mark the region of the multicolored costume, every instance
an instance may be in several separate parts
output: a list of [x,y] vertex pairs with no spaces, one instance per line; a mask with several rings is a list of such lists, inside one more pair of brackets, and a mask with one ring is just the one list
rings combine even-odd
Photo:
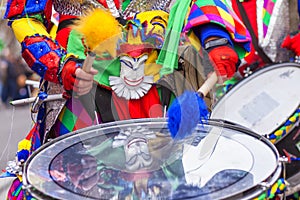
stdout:
[[298,32],[299,26],[299,15],[298,11],[299,1],[295,0],[289,2],[282,0],[273,1],[267,0],[251,0],[241,1],[235,0],[231,3],[234,10],[243,21],[250,33],[252,32],[251,52],[244,58],[245,65],[240,68],[240,73],[248,75],[247,67],[253,69],[262,67],[268,64],[289,61],[292,56],[292,52],[287,52],[285,48],[282,48],[282,44],[285,37],[291,33]]
[[[96,123],[135,118],[162,117],[173,97],[180,95],[188,84],[189,89],[196,90],[201,86],[208,72],[212,71],[212,66],[206,73],[200,62],[206,59],[201,58],[201,45],[205,39],[193,33],[195,27],[211,24],[222,28],[217,31],[222,35],[227,32],[230,43],[239,50],[241,58],[249,49],[249,35],[239,19],[223,1],[215,0],[204,3],[200,0],[193,3],[190,10],[190,0],[176,1],[173,7],[169,8],[171,1],[153,1],[143,4],[139,1],[123,2],[124,9],[119,1],[103,0],[44,0],[36,2],[26,1],[8,0],[5,18],[9,18],[9,23],[22,46],[22,55],[29,67],[41,76],[41,91],[47,95],[60,93],[64,93],[59,74],[69,60],[86,58],[88,51],[86,44],[78,32],[70,27],[87,11],[94,9],[107,7],[116,18],[127,17],[126,34],[125,40],[120,42],[118,48],[118,58],[98,56],[93,66],[99,73],[93,78],[97,84],[97,89],[95,95],[95,105],[96,115],[87,109],[78,98],[74,97],[52,102],[42,103],[37,118],[37,122],[28,138],[32,143],[19,151],[18,157],[26,158],[42,144],[52,137],[56,137],[84,127],[90,126]],[[166,71],[168,67],[164,61],[175,51],[176,56],[170,60],[175,64],[170,72]],[[59,13],[59,22],[57,27],[51,22],[52,8]],[[194,63],[183,62],[183,64],[178,64],[178,60],[190,59],[187,54],[192,52]],[[173,32],[172,36],[177,40],[167,38],[168,44],[165,44],[165,35]],[[22,150],[30,151],[28,155],[21,154]],[[210,33],[206,32],[205,38],[210,37]],[[180,21],[176,18],[180,12]],[[161,62],[155,63],[158,58]],[[187,19],[186,26],[183,22]],[[185,38],[182,43],[180,38]],[[173,46],[172,42],[178,43]],[[148,12],[144,10],[154,10]],[[165,51],[160,51],[162,47]]]

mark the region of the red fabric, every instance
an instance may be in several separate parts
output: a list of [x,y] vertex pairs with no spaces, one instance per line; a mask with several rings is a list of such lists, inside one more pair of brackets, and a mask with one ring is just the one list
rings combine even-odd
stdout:
[[76,77],[75,74],[76,69],[79,67],[76,62],[71,60],[72,61],[68,61],[63,67],[63,69],[61,75],[63,85],[65,89],[65,90],[69,91],[73,90],[74,85]]
[[[57,76],[58,68],[57,66],[59,65],[61,56],[65,53],[64,51],[60,51],[61,49],[60,45],[56,42],[46,36],[35,35],[33,36],[27,36],[22,43],[22,56],[30,68],[44,78],[45,80],[57,83],[59,82]],[[42,47],[40,46],[49,46],[50,50],[50,51],[41,52],[38,50]],[[39,64],[42,63],[43,65]]]
[[[256,8],[256,1],[252,0],[247,0],[249,1],[243,1],[242,4],[245,10],[253,30],[256,36],[258,35],[257,21],[256,15],[257,17]],[[233,2],[232,0],[232,7],[233,9],[236,13],[240,19],[242,19],[236,2],[238,0],[234,0]]]
[[120,120],[132,119],[137,118],[149,118],[162,117],[163,115],[160,99],[156,87],[152,86],[152,87],[145,96],[139,99],[127,100],[123,98],[118,97],[114,92],[112,95],[113,101],[114,103]]
[[[66,49],[67,47],[69,35],[71,31],[71,28],[67,27],[68,28],[64,28],[58,31],[56,35],[56,39],[59,43],[60,45]],[[75,19],[79,17],[68,15],[60,15],[59,22],[60,23],[65,20],[71,19]]]
[[27,49],[25,49],[24,51],[23,49],[22,56],[26,62],[29,67],[30,67],[31,69],[34,64],[36,60],[35,56],[31,54],[31,52]]
[[[48,81],[54,82],[55,83],[59,83],[57,76],[58,70],[57,64],[60,62],[60,58],[57,54],[52,51],[52,52],[49,53],[43,56],[39,59],[39,61],[48,67],[48,68],[44,76],[44,79]],[[50,61],[52,62],[49,62]]]
[[25,6],[25,4],[24,0],[14,0],[16,1],[11,1],[9,2],[8,0],[8,3],[11,3],[9,8],[7,10],[8,12],[6,18],[10,18],[18,15],[21,15],[24,10]]
[[121,4],[120,0],[114,0],[115,6],[116,4],[117,9],[120,9]]
[[[106,8],[108,8],[106,0],[98,0],[98,2],[104,6]],[[114,0],[114,2],[116,6],[117,9],[121,8],[120,7],[120,0]]]
[[47,22],[47,30],[50,31],[53,25],[51,21],[52,11],[52,1],[47,1],[46,6],[44,11],[45,13],[44,12]]
[[98,2],[104,6],[106,8],[108,8],[106,1],[107,0],[98,0]]
[[299,33],[296,35],[291,37],[289,34],[284,40],[281,46],[283,47],[281,48],[286,48],[293,51],[298,57],[300,54],[300,33]]
[[210,59],[211,59],[216,70],[219,74],[221,76],[225,76],[229,78],[233,76],[235,74],[237,66],[236,68],[236,66],[239,60],[238,56],[234,49],[231,48],[227,46],[220,46],[213,49],[209,52]]
[[40,42],[47,42],[48,44],[50,43],[45,40],[45,36],[35,36],[37,37],[33,36],[29,36],[25,38],[23,42],[27,45],[26,46],[32,45],[32,44]]
[[[241,2],[248,17],[248,19],[254,32],[257,38],[258,36],[257,18],[256,5],[256,1],[252,0],[247,1]],[[252,64],[256,62],[258,62],[259,66],[261,67],[265,65],[265,64],[258,54],[257,54],[253,44],[251,42],[251,49],[250,53],[243,59],[249,64]],[[238,0],[234,0],[233,2],[232,0],[232,7],[240,19],[242,19],[236,2]],[[243,70],[249,65],[244,65],[239,68],[239,72],[243,75],[244,74]]]
[[130,57],[137,58],[143,54],[147,53],[150,54],[153,50],[153,46],[149,44],[121,44],[120,47],[118,54],[121,55],[126,54],[124,55],[129,55]]
[[118,114],[119,119],[122,120],[130,119],[130,117],[131,119],[129,110],[128,101],[124,98],[122,98],[118,97],[113,91],[112,96],[112,98],[117,112]]
[[61,30],[57,32],[56,39],[61,46],[66,49],[67,48],[68,38],[71,31],[71,28],[65,28],[61,29]]
[[75,19],[79,17],[72,15],[68,15],[60,14],[59,18],[59,22],[61,22],[68,19]]

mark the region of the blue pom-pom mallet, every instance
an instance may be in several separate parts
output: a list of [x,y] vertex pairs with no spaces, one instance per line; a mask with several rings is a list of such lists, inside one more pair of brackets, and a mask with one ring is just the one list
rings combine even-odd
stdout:
[[170,106],[167,113],[168,119],[168,128],[173,139],[182,139],[189,135],[191,135],[194,129],[199,123],[203,123],[203,120],[208,120],[209,113],[203,97],[205,97],[217,82],[218,78],[216,72],[213,72],[199,89],[197,92],[193,91],[185,91],[183,94],[176,98]]

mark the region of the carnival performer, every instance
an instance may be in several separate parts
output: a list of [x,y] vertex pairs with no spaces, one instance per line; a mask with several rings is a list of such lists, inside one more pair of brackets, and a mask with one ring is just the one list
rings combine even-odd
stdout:
[[[43,1],[38,4],[28,2],[24,5],[21,5],[16,1],[11,0],[7,2],[7,10],[4,16],[9,19],[9,23],[22,46],[22,55],[29,67],[41,76],[41,82],[45,88],[43,92],[48,94],[55,93],[63,93],[61,83],[66,91],[74,90],[79,96],[88,93],[92,86],[93,81],[93,77],[97,72],[92,69],[91,72],[87,73],[80,69],[81,62],[80,59],[84,59],[87,52],[86,48],[76,33],[68,25],[73,24],[79,16],[83,14],[85,8],[92,9],[96,7],[103,7],[99,2],[91,1]],[[191,35],[191,30],[195,30],[197,37],[205,47],[221,75],[231,77],[234,73],[239,59],[233,47],[249,50],[248,45],[249,39],[246,29],[234,13],[223,2],[215,1],[204,3],[197,1],[192,6],[188,22],[183,30]],[[39,126],[40,136],[39,138],[42,143],[46,134],[51,128],[62,108],[65,102],[63,101],[54,104],[56,105],[42,106],[39,113],[38,121],[44,121],[43,126]],[[52,10],[52,3],[55,10],[60,14],[56,40],[49,33],[52,26],[50,18]],[[114,75],[118,76],[118,70],[107,68],[98,75],[99,80],[98,84],[104,87],[110,87],[107,79],[108,75]],[[172,17],[179,14],[174,12],[180,12],[188,14],[189,1],[177,1],[172,7]],[[120,11],[121,7],[119,2],[103,1],[112,12],[114,16],[118,18],[122,16]],[[182,32],[183,24],[186,15],[181,14],[181,20],[171,18],[168,30],[174,30],[175,24],[179,29],[172,32]],[[132,16],[132,13],[138,12],[145,9],[142,5],[138,5],[133,0],[123,12],[128,16]],[[160,54],[158,63],[165,63],[168,58],[168,50],[166,59]],[[156,9],[157,5],[162,5],[153,0],[149,9]],[[166,1],[163,5],[165,10],[168,10],[170,2]],[[165,67],[160,74],[167,74]],[[207,16],[215,16],[217,21],[214,20]],[[67,132],[74,130],[74,126],[67,130]],[[223,12],[217,11],[217,7],[225,11]],[[215,38],[226,38],[223,40],[219,40]],[[207,14],[212,11],[214,11],[212,15]],[[78,45],[83,48],[77,48]],[[77,82],[74,77],[77,77]],[[21,9],[14,9],[17,7]]]
[[[239,71],[242,76],[247,76],[255,70],[267,65],[274,63],[283,62],[294,60],[293,55],[299,57],[299,35],[297,38],[296,34],[299,30],[299,0],[286,1],[282,0],[274,2],[267,0],[249,0],[245,1],[231,0],[232,7],[246,26],[252,38],[251,47],[251,51],[242,61]],[[288,49],[292,51],[292,52],[285,51]]]
[[[119,19],[120,23],[124,23],[123,16],[129,21],[131,16],[144,10],[144,4],[139,4],[135,1],[131,1],[127,7],[122,9],[119,1],[92,1],[88,0],[78,1],[73,0],[63,1],[58,0],[33,2],[29,1],[19,5],[19,1],[8,0],[5,18],[9,18],[9,23],[22,47],[22,55],[29,67],[41,76],[41,100],[47,95],[66,92],[67,99],[46,103],[40,102],[37,121],[27,139],[20,143],[17,155],[19,161],[24,160],[51,137],[56,137],[93,124],[116,120],[146,117],[158,117],[163,115],[164,103],[171,100],[161,100],[169,95],[159,94],[154,86],[160,78],[180,69],[178,63],[177,50],[182,31],[189,36],[187,40],[200,51],[200,45],[204,46],[220,75],[224,77],[231,77],[235,72],[240,59],[249,48],[249,35],[241,22],[228,6],[221,1],[211,1],[207,2],[197,1],[190,6],[190,1],[178,1],[169,9],[170,1],[163,1],[163,8],[161,1],[153,1],[146,5],[148,10],[158,9],[171,12],[169,17],[159,15],[159,26],[164,25],[162,30],[166,30],[167,38],[165,43],[164,32],[160,33],[163,37],[162,51],[150,51],[143,45],[138,54],[134,51],[127,51],[131,43],[120,45],[119,58],[113,60],[109,57],[98,61],[88,73],[81,69],[82,63],[89,50],[76,30],[72,29],[70,25],[74,24],[80,16],[96,8],[109,8],[113,16]],[[143,87],[139,84],[133,90],[128,86],[125,93],[118,92],[124,89],[124,81],[128,72],[128,66],[134,66],[138,60],[140,63],[137,74],[142,78]],[[96,116],[80,103],[80,99],[69,95],[75,92],[77,96],[83,96],[89,93],[93,86],[94,80],[97,84],[95,103]],[[50,31],[53,26],[51,22],[52,4],[55,11],[59,13],[59,22],[56,36],[51,36]],[[155,60],[158,54],[158,64],[145,73],[143,69],[147,62],[154,65],[151,59]],[[15,198],[11,195],[17,188],[11,187],[9,199]],[[15,186],[21,187],[20,179],[16,179]],[[171,58],[170,53],[176,51],[175,57]],[[171,68],[166,63],[175,63]],[[184,24],[187,15],[189,16],[186,24]],[[174,47],[171,42],[178,42]],[[164,28],[166,20],[168,28]],[[143,20],[150,24],[149,19]],[[17,195],[23,196],[21,191]],[[159,33],[156,38],[161,38]],[[159,47],[151,47],[152,50]],[[114,107],[108,106],[113,103]],[[76,110],[71,110],[75,106]],[[162,65],[161,69],[158,65]]]

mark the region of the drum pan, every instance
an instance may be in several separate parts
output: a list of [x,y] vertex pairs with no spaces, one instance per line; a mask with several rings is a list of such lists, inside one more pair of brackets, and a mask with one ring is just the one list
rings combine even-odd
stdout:
[[[231,123],[240,125],[253,131],[260,135],[264,136],[274,143],[281,156],[291,156],[300,157],[299,115],[300,111],[300,65],[296,63],[279,63],[259,69],[248,77],[243,79],[233,86],[213,107],[211,115],[211,119],[217,120],[221,119]],[[287,181],[292,192],[294,188],[300,187],[300,161],[294,161],[287,163],[285,172]]]
[[198,124],[192,135],[182,140],[175,140],[171,138],[167,127],[167,122],[165,118],[149,118],[114,122],[95,126],[79,130],[55,139],[44,145],[30,156],[24,166],[23,183],[26,194],[37,199],[70,199],[74,200],[89,199],[176,199],[222,199],[228,198],[239,199],[250,199],[258,196],[279,179],[282,169],[277,149],[269,140],[256,133],[236,125],[209,120],[206,124]]

